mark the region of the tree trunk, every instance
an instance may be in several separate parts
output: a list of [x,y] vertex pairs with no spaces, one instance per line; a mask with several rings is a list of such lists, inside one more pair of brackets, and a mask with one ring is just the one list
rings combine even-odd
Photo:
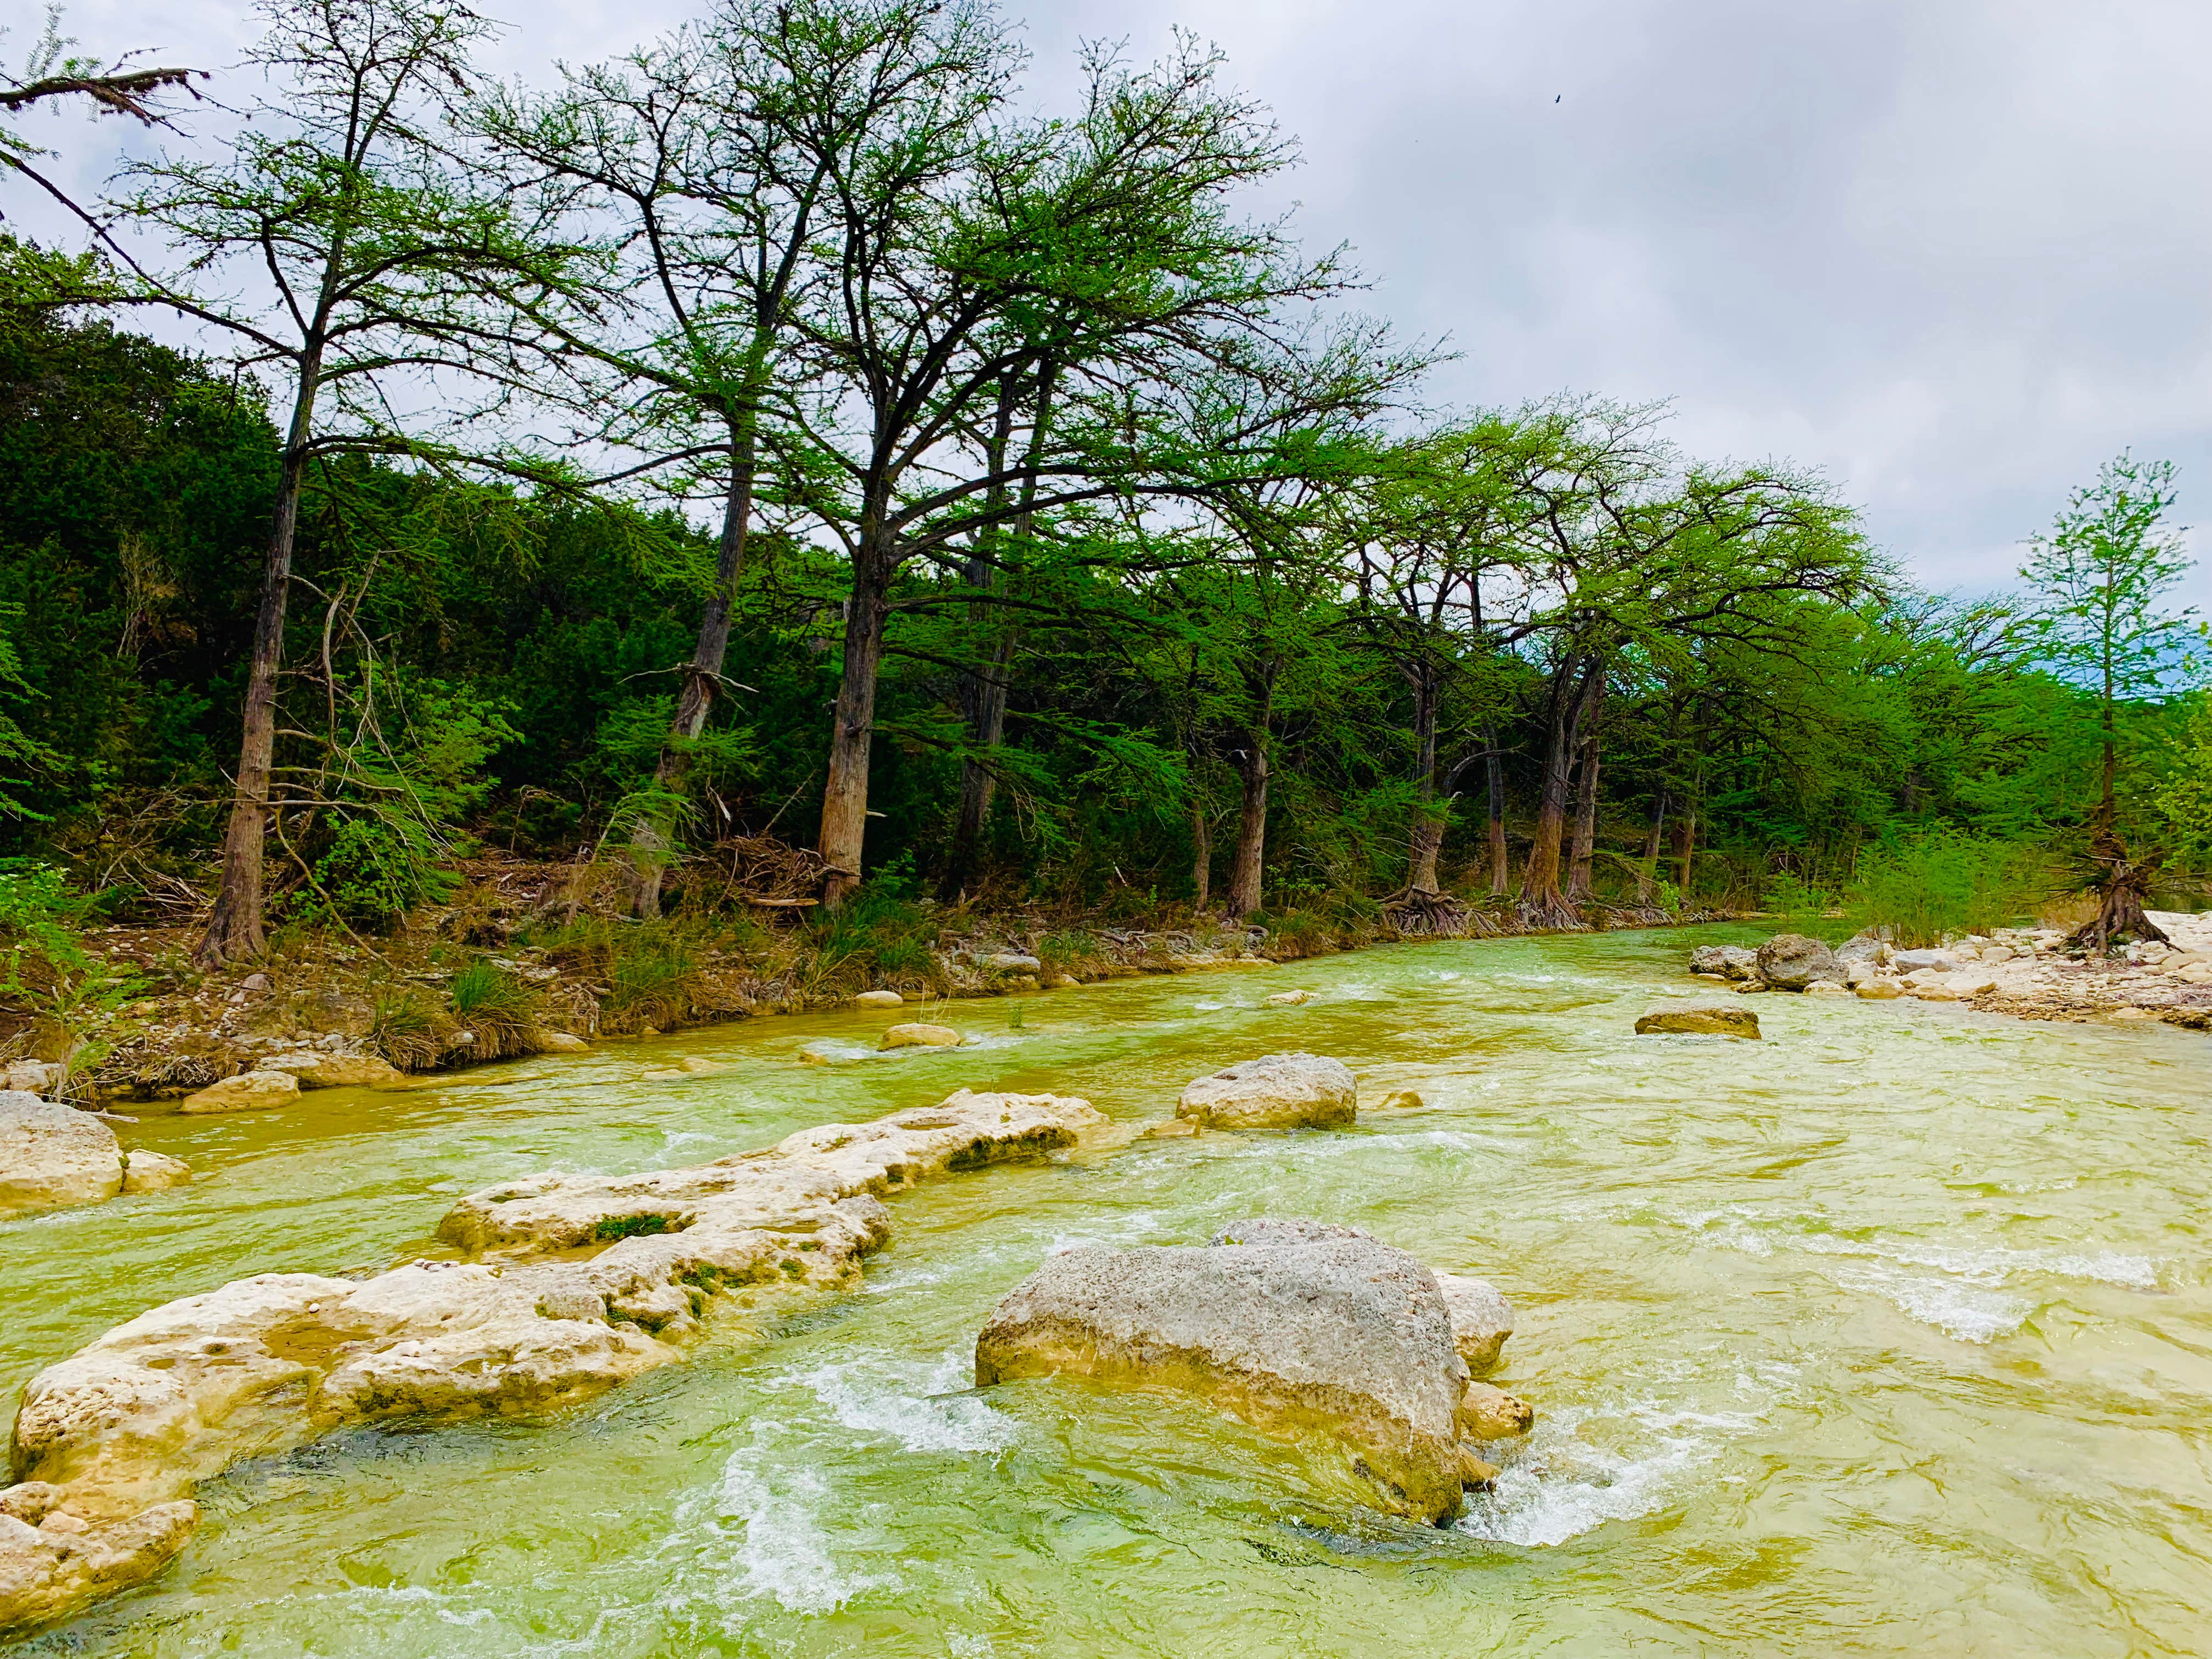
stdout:
[[692,659],[684,673],[670,729],[656,769],[655,781],[665,810],[641,811],[632,829],[631,843],[635,913],[646,919],[658,915],[666,850],[673,837],[673,825],[666,822],[665,802],[684,792],[690,767],[689,746],[698,739],[709,717],[726,657],[737,585],[743,574],[757,471],[757,443],[750,427],[732,434],[732,480],[720,542],[714,585],[702,611]]
[[1651,822],[1638,871],[1635,901],[1640,905],[1650,904],[1653,896],[1656,869],[1669,801],[1668,791],[1662,787],[1656,794]]
[[1494,728],[1486,726],[1481,732],[1486,750],[1488,846],[1490,864],[1490,890],[1495,896],[1504,896],[1509,889],[1509,859],[1504,820],[1505,800],[1502,757],[1498,751]]
[[1674,854],[1678,866],[1677,884],[1684,908],[1692,908],[1691,897],[1698,814],[1695,802],[1688,802],[1676,824]]
[[1417,796],[1411,824],[1409,887],[1415,891],[1433,892],[1438,890],[1437,864],[1445,827],[1443,813],[1435,807],[1438,697],[1435,673],[1425,664],[1414,675],[1414,730],[1417,750]]
[[1212,848],[1210,820],[1202,803],[1192,806],[1191,815],[1194,850],[1193,873],[1194,912],[1204,913],[1209,902]]
[[866,521],[854,558],[852,593],[847,609],[842,670],[836,703],[818,849],[829,872],[823,895],[824,910],[836,910],[860,878],[867,806],[873,708],[884,641],[888,590],[896,563],[890,531],[884,525],[880,503]]
[[1255,729],[1238,758],[1243,786],[1239,826],[1224,915],[1233,921],[1261,908],[1261,882],[1269,780],[1269,765],[1264,745],[1264,731]]
[[[989,764],[971,757],[963,762],[960,800],[946,866],[939,884],[939,899],[951,903],[964,894],[978,862],[981,836],[995,797],[996,773]],[[1012,645],[1011,632],[1002,632],[986,665],[964,675],[963,696],[972,743],[981,750],[994,750],[1001,741],[1007,700],[1007,678]]]
[[2160,860],[2131,860],[2118,832],[2107,825],[2099,825],[2093,836],[2089,856],[2100,870],[2092,886],[2100,897],[2098,914],[2069,937],[2069,944],[2102,956],[2118,941],[2169,942],[2169,937],[2147,917],[2145,904]]
[[198,963],[210,967],[259,957],[267,949],[263,929],[263,867],[276,729],[276,702],[298,513],[319,373],[320,349],[313,346],[306,355],[277,486],[270,541],[267,544],[243,713],[240,755],[224,844],[218,890],[208,925],[194,952]]
[[1594,684],[1602,678],[1602,664],[1594,662],[1583,672],[1582,686],[1571,691],[1579,658],[1570,655],[1555,680],[1542,785],[1534,840],[1524,873],[1520,906],[1523,927],[1561,928],[1579,927],[1579,918],[1560,893],[1561,855],[1571,760],[1577,746],[1583,708],[1592,700]]
[[[964,894],[976,862],[981,840],[994,797],[997,775],[992,765],[972,756],[963,762],[960,799],[946,863],[939,887],[939,901],[951,903]],[[987,751],[996,748],[1002,737],[1007,692],[1006,669],[1012,658],[1012,631],[1001,628],[995,635],[987,663],[963,673],[963,702],[973,746]],[[1001,382],[994,430],[985,449],[987,465],[994,480],[986,495],[987,507],[994,514],[1005,505],[1006,491],[1002,477],[1018,401],[1011,375]],[[975,531],[975,550],[966,573],[970,587],[986,590],[994,587],[999,569],[994,556],[1000,538],[996,520]],[[992,607],[979,602],[969,606],[970,621],[981,623],[989,620]]]
[[1594,846],[1601,774],[1601,744],[1594,733],[1583,741],[1577,815],[1573,836],[1568,896],[1580,902],[1594,899]]

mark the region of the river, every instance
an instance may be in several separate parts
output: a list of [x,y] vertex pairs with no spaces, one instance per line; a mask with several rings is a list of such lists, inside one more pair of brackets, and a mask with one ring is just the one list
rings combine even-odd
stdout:
[[[349,1431],[203,1486],[204,1527],[159,1580],[14,1650],[24,1655],[661,1657],[1373,1655],[2148,1656],[2212,1652],[2212,1290],[2206,1282],[2212,1043],[2169,1027],[2020,1024],[1946,1005],[1761,997],[1765,1042],[1632,1037],[1632,1018],[1680,979],[1687,947],[1754,935],[1709,930],[1394,947],[1261,971],[1152,978],[948,1007],[969,1048],[874,1054],[872,1033],[892,1017],[848,1012],[770,1019],[475,1071],[408,1094],[321,1091],[292,1109],[204,1120],[149,1115],[125,1141],[187,1158],[204,1177],[185,1188],[0,1224],[0,1386],[7,1389],[143,1308],[259,1270],[374,1268],[419,1254],[456,1194],[541,1168],[620,1171],[699,1162],[813,1124],[931,1103],[960,1085],[1085,1095],[1117,1121],[1164,1117],[1188,1079],[1256,1053],[1302,1048],[1347,1060],[1369,1104],[1354,1131],[1160,1140],[945,1179],[891,1200],[896,1233],[858,1294],[791,1310],[764,1334],[720,1326],[691,1359],[552,1421]],[[1353,1221],[1443,1268],[1492,1278],[1520,1314],[1498,1381],[1534,1404],[1539,1426],[1456,1525],[1424,1529],[1317,1501],[1301,1453],[1187,1401],[1046,1381],[969,1391],[972,1337],[999,1297],[1060,1244],[1201,1242],[1221,1224],[1261,1212]],[[1264,1008],[1263,995],[1298,986],[1320,994],[1304,1007]],[[1384,1114],[1370,1104],[1404,1087],[1431,1103]],[[686,1056],[726,1069],[647,1079]]]

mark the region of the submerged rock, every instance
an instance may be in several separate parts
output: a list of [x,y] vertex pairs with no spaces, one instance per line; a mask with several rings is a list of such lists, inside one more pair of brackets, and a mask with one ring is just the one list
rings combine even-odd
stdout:
[[1314,1000],[1314,994],[1311,991],[1304,989],[1293,989],[1271,994],[1263,999],[1266,1005],[1282,1006],[1304,1005]]
[[556,1030],[541,1030],[539,1039],[544,1052],[580,1052],[587,1050],[591,1045],[585,1038],[570,1032]]
[[1382,1109],[1406,1109],[1424,1108],[1428,1103],[1424,1095],[1418,1091],[1403,1090],[1395,1091],[1385,1097],[1380,1104]]
[[963,1090],[941,1103],[859,1125],[827,1124],[706,1165],[622,1176],[536,1176],[463,1199],[441,1224],[441,1236],[484,1260],[413,1263],[363,1280],[304,1273],[262,1274],[154,1309],[40,1373],[26,1386],[15,1426],[15,1471],[25,1484],[0,1492],[0,1511],[46,1502],[88,1522],[75,1553],[0,1535],[0,1632],[43,1621],[159,1569],[192,1525],[191,1487],[243,1456],[266,1455],[339,1425],[392,1417],[538,1413],[592,1395],[678,1358],[720,1292],[750,1301],[793,1288],[845,1286],[890,1232],[884,1195],[935,1174],[1045,1154],[1104,1121],[1085,1101],[1048,1096],[975,1095]]
[[113,1133],[101,1119],[63,1103],[47,1100],[25,1091],[0,1091],[0,1217],[102,1201],[121,1192],[125,1176],[124,1157]]
[[1637,1034],[1668,1033],[1720,1035],[1754,1040],[1761,1036],[1757,1013],[1745,1007],[1724,1005],[1686,1005],[1655,1010],[1638,1018],[1633,1028]]
[[144,1150],[133,1150],[127,1156],[122,1191],[128,1193],[164,1190],[191,1180],[191,1167],[182,1159]]
[[1176,1115],[1212,1128],[1329,1127],[1350,1125],[1356,1121],[1356,1082],[1351,1071],[1339,1060],[1301,1052],[1267,1055],[1235,1065],[1187,1085],[1179,1099]]
[[295,1102],[301,1091],[300,1079],[289,1072],[256,1069],[226,1078],[183,1099],[178,1109],[187,1115],[213,1114],[234,1110],[289,1106]]
[[951,1028],[930,1024],[913,1023],[894,1025],[885,1030],[878,1043],[879,1049],[888,1050],[910,1047],[958,1047],[965,1041],[961,1033]]
[[1893,978],[1861,981],[1855,988],[1856,996],[1864,1000],[1895,1000],[1904,995],[1904,987],[1899,980]]
[[[1125,1385],[1169,1387],[1202,1396],[1265,1431],[1300,1438],[1326,1435],[1344,1448],[1355,1491],[1378,1509],[1436,1523],[1460,1513],[1465,1485],[1495,1474],[1461,1437],[1469,1379],[1437,1278],[1416,1258],[1349,1227],[1259,1219],[1227,1228],[1209,1247],[1085,1248],[1054,1257],[1000,1303],[976,1340],[976,1385],[1059,1373]],[[1483,1395],[1475,1403],[1485,1425],[1498,1425],[1516,1415]]]
[[1757,954],[1758,976],[1769,986],[1784,990],[1802,991],[1816,981],[1841,981],[1843,970],[1833,952],[1825,943],[1803,935],[1787,933],[1775,935],[1759,946]]

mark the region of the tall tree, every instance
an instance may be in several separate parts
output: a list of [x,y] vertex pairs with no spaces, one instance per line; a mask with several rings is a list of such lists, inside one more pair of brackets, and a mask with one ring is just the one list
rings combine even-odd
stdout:
[[[266,549],[245,696],[240,748],[216,902],[197,954],[210,964],[252,957],[264,951],[262,887],[287,605],[302,481],[312,464],[338,453],[425,453],[394,413],[425,379],[479,368],[483,297],[497,283],[548,280],[552,255],[505,199],[476,186],[441,131],[449,98],[468,82],[470,50],[489,27],[471,14],[418,0],[267,0],[268,33],[247,56],[275,82],[222,161],[165,155],[125,169],[133,191],[118,204],[125,227],[159,234],[184,260],[173,275],[162,275],[111,234],[102,240],[134,279],[125,301],[167,307],[234,339],[244,369],[279,374],[285,383],[283,461]],[[218,289],[225,279],[244,291],[240,298]]]
[[2125,703],[2160,696],[2188,667],[2187,640],[2203,631],[2192,608],[2167,609],[2172,592],[2193,562],[2180,552],[2181,530],[2166,520],[2176,499],[2172,462],[2138,462],[2125,452],[2102,467],[2094,483],[2075,491],[2049,533],[2037,538],[2021,575],[2036,598],[2029,625],[2041,657],[2058,676],[2089,692],[2097,707],[2100,757],[2097,799],[2087,823],[2098,913],[2073,935],[2075,942],[2102,953],[2117,939],[2162,939],[2166,936],[2145,915],[2143,903],[2160,859],[2132,857],[2121,830],[2117,804],[2122,752],[2118,718]]
[[708,18],[620,61],[568,72],[565,87],[547,96],[510,88],[480,100],[470,118],[514,173],[547,191],[564,217],[609,239],[615,257],[589,289],[550,293],[530,307],[532,319],[564,347],[570,442],[639,457],[617,472],[687,499],[716,498],[719,526],[714,569],[650,787],[638,792],[629,836],[640,911],[656,912],[661,871],[682,806],[689,760],[723,690],[735,601],[764,481],[763,433],[795,396],[799,316],[829,269],[809,253],[817,236],[835,236],[847,215],[888,211],[955,158],[1007,71],[1005,35],[987,6],[923,0],[721,0]]
[[[1261,336],[1283,304],[1338,291],[1344,279],[1333,262],[1295,259],[1279,226],[1241,224],[1224,210],[1226,195],[1284,167],[1287,147],[1250,103],[1218,89],[1217,58],[1188,44],[1158,70],[1138,74],[1094,53],[1080,118],[1014,126],[988,123],[1004,82],[981,75],[966,85],[966,122],[933,118],[903,143],[853,155],[814,145],[839,210],[817,246],[825,270],[802,314],[812,361],[827,384],[787,465],[798,490],[842,544],[852,570],[820,839],[832,906],[860,879],[876,696],[895,581],[910,560],[967,546],[982,526],[1085,501],[1214,488],[1222,457],[1158,441],[1147,392],[1174,376],[1204,377]],[[976,435],[990,428],[1000,387],[1024,365],[1054,362],[1061,389],[1047,440],[992,465]],[[1244,435],[1279,457],[1280,422],[1270,417]]]

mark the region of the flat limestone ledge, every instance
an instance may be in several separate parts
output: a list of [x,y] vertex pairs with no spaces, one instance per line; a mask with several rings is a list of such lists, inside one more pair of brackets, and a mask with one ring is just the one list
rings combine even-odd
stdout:
[[791,1134],[775,1146],[695,1167],[611,1178],[542,1175],[465,1198],[441,1224],[441,1235],[490,1261],[410,1263],[362,1281],[307,1273],[262,1274],[150,1310],[31,1380],[15,1421],[14,1486],[1,1491],[0,1633],[44,1623],[151,1575],[181,1547],[194,1523],[191,1489],[243,1457],[269,1455],[341,1425],[404,1416],[537,1415],[683,1358],[717,1292],[848,1287],[890,1231],[881,1198],[935,1175],[1034,1158],[1073,1145],[1106,1120],[1085,1100],[978,1093],[963,1090],[936,1107],[912,1109],[866,1124],[823,1126]]
[[[1055,1255],[1002,1300],[976,1339],[975,1376],[979,1388],[1025,1377],[1066,1374],[1116,1387],[1161,1387],[1201,1396],[1272,1434],[1332,1438],[1345,1454],[1350,1492],[1375,1508],[1437,1523],[1461,1512],[1464,1488],[1495,1476],[1474,1443],[1526,1432],[1531,1416],[1521,1401],[1472,1379],[1460,1347],[1469,1342],[1493,1361],[1504,1329],[1455,1330],[1453,1307],[1436,1274],[1416,1259],[1356,1229],[1322,1223],[1263,1218],[1227,1227],[1206,1247],[1087,1248]],[[1478,1280],[1454,1282],[1482,1319],[1510,1329],[1504,1300]]]

